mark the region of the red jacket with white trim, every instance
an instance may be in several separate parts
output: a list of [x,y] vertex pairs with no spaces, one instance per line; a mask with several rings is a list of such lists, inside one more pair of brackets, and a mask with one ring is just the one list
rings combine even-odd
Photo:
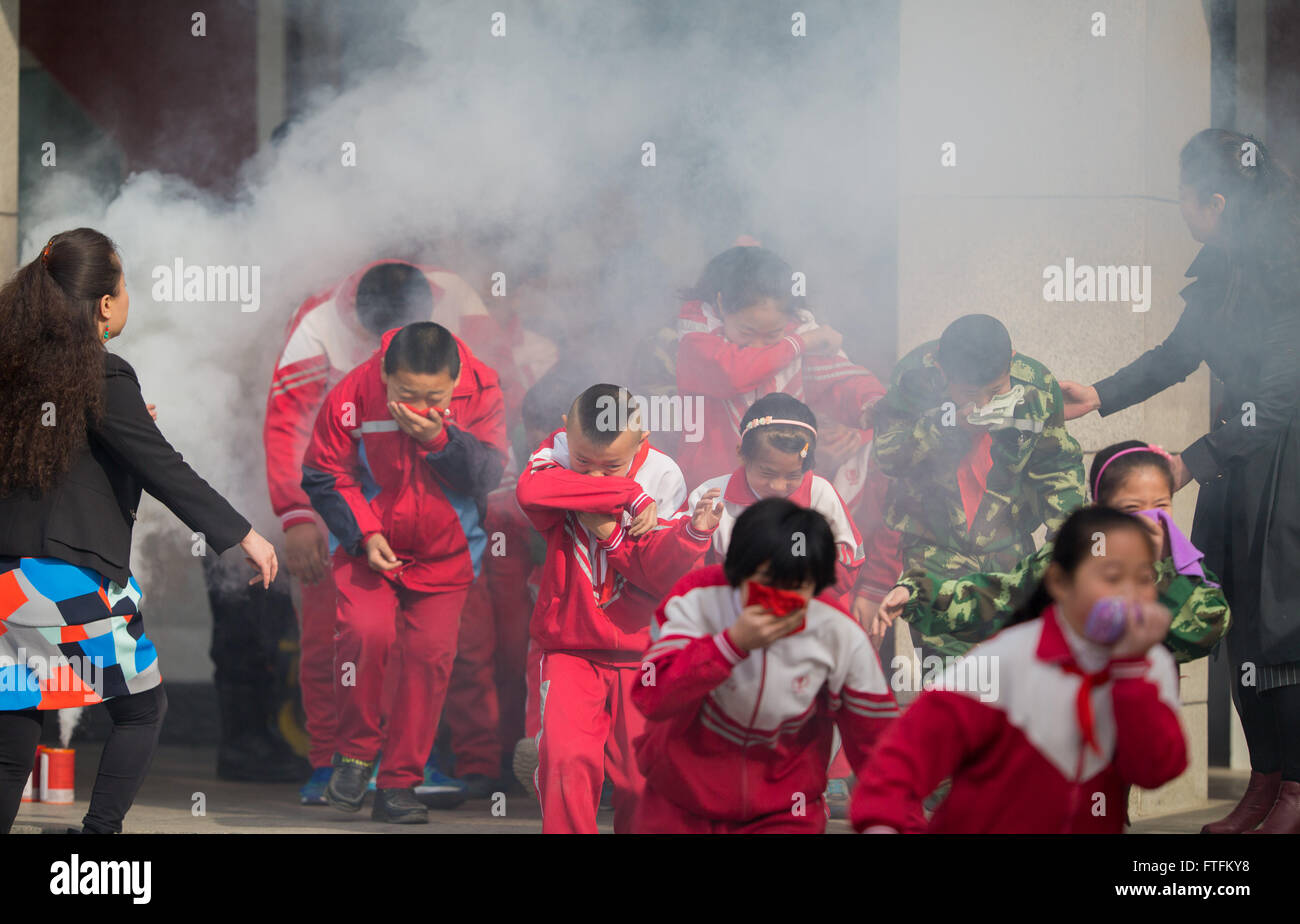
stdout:
[[[703,419],[709,422],[697,442],[682,442],[677,458],[690,483],[697,483],[731,467],[740,438],[739,424],[750,404],[767,393],[783,392],[809,404],[819,415],[824,414],[851,428],[858,428],[862,409],[885,394],[885,386],[869,371],[855,364],[844,355],[807,354],[801,334],[818,326],[811,313],[804,311],[787,327],[783,340],[772,346],[740,346],[727,340],[722,331],[722,320],[712,306],[699,300],[683,304],[678,321],[679,344],[676,365],[678,392],[683,396],[704,395]],[[869,438],[870,431],[863,431],[863,439]],[[859,464],[856,452],[852,464]]]
[[[843,500],[830,482],[809,470],[787,499],[803,507],[815,510],[823,515],[830,525],[837,545],[836,585],[825,592],[832,594],[841,605],[848,606],[852,601],[852,594],[864,556],[861,537]],[[707,564],[721,564],[724,560],[736,520],[745,509],[759,499],[749,485],[743,465],[729,475],[723,475],[705,482],[692,492],[686,504],[691,511],[709,490],[720,489],[723,511],[706,558]]]
[[[1123,833],[1129,785],[1155,789],[1182,773],[1187,766],[1186,745],[1179,719],[1178,672],[1169,651],[1157,644],[1142,658],[1115,659],[1089,685],[1087,697],[1080,697],[1084,681],[1053,606],[1042,617],[1006,629],[949,665],[940,683],[922,693],[879,744],[851,799],[851,819],[857,831],[880,824],[905,832],[954,833]],[[927,825],[921,811],[922,801],[949,775],[953,786]],[[1083,703],[1086,699],[1095,747],[1085,744]]]
[[[712,532],[696,532],[685,504],[687,487],[674,461],[644,441],[623,477],[580,474],[571,470],[566,432],[561,428],[545,439],[529,458],[515,490],[519,506],[548,543],[539,594],[529,627],[532,640],[544,651],[565,651],[610,664],[636,664],[648,643],[650,621],[657,602],[680,576],[695,566],[708,548]],[[608,538],[599,540],[583,527],[574,512],[623,516]],[[634,540],[626,530],[632,518],[653,500],[660,514],[658,526]]]
[[742,611],[741,591],[728,585],[721,565],[702,568],[681,579],[656,613],[652,641],[644,657],[641,682],[632,688],[632,700],[648,720],[646,731],[634,743],[638,763],[650,787],[687,812],[717,820],[742,821],[811,804],[825,792],[834,726],[840,729],[845,754],[856,772],[861,773],[877,739],[899,712],[874,648],[858,623],[826,596],[814,598],[807,607],[804,627],[764,648],[745,653],[735,648],[725,633]]
[[[271,504],[284,529],[314,519],[311,504],[301,486],[303,457],[324,396],[343,376],[372,355],[378,343],[375,337],[359,323],[355,308],[356,289],[362,277],[375,266],[405,261],[379,260],[362,267],[338,284],[305,300],[287,326],[286,341],[274,371],[267,401],[263,435]],[[498,327],[471,286],[456,274],[432,267],[421,267],[435,296],[430,317],[456,335],[487,350],[502,339]],[[483,355],[497,359],[491,352]]]
[[487,494],[500,483],[507,447],[502,394],[494,371],[476,358],[463,341],[456,339],[462,370],[441,430],[431,443],[421,444],[400,430],[387,408],[387,390],[380,377],[383,355],[398,328],[384,334],[379,351],[347,375],[327,395],[317,417],[303,465],[302,486],[311,503],[347,555],[364,556],[363,541],[373,533],[381,532],[396,556],[411,563],[387,574],[397,583],[414,591],[437,592],[461,589],[474,581],[488,539],[483,528]]

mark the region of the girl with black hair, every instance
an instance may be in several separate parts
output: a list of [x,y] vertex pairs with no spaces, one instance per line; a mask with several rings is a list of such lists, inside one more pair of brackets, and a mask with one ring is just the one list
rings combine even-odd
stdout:
[[823,592],[835,581],[836,540],[823,515],[782,498],[767,498],[750,505],[737,519],[724,564],[702,568],[680,579],[656,612],[639,684],[633,686],[632,701],[647,718],[646,732],[635,741],[637,760],[646,780],[633,827],[639,833],[821,833],[826,826],[825,791],[834,730],[838,727],[850,762],[860,773],[876,739],[898,711],[866,632]]
[[132,367],[105,347],[126,325],[129,303],[121,262],[111,239],[92,229],[80,228],[54,235],[36,259],[19,269],[0,291],[0,511],[0,759],[0,833],[7,833],[15,817],[48,710],[104,702],[114,724],[103,750],[88,811],[76,833],[118,833],[151,762],[166,707],[155,647],[145,633],[140,606],[142,592],[130,571],[131,532],[142,491],[148,491],[202,537],[213,555],[239,544],[259,573],[251,582],[268,587],[278,571],[274,549],[230,504],[190,468],[157,429]]
[[[1171,654],[1159,644],[1169,630],[1169,612],[1156,601],[1155,552],[1149,531],[1132,515],[1105,507],[1084,507],[1069,516],[1058,532],[1047,573],[1007,628],[948,667],[941,680],[925,691],[885,735],[859,779],[850,813],[855,829],[875,833],[1122,833],[1129,785],[1155,788],[1184,772],[1187,747],[1179,721],[1178,674]],[[927,823],[922,812],[922,801],[948,776],[952,789]]]
[[725,557],[738,516],[758,499],[780,496],[821,513],[831,525],[836,545],[836,580],[831,592],[842,605],[848,606],[859,567],[863,562],[862,542],[845,503],[831,483],[814,472],[818,432],[817,418],[805,404],[790,395],[778,392],[767,395],[754,402],[742,418],[740,443],[737,452],[742,464],[732,472],[703,482],[690,496],[687,508],[692,509],[712,490],[720,493],[723,511],[706,558],[708,564],[720,563]]
[[777,254],[758,246],[735,246],[712,258],[694,286],[679,293],[684,300],[678,319],[677,391],[686,398],[703,395],[705,428],[699,441],[683,441],[676,458],[689,484],[696,484],[729,468],[745,412],[756,399],[771,392],[784,392],[818,409],[823,418],[823,462],[833,456],[841,462],[829,471],[833,476],[839,467],[851,468],[856,490],[861,490],[867,469],[865,461],[869,448],[870,408],[886,389],[872,373],[850,361],[841,349],[842,336],[830,326],[820,324],[792,293],[792,267]]
[[1212,128],[1194,135],[1180,153],[1181,212],[1192,237],[1204,245],[1186,273],[1196,281],[1182,290],[1186,308],[1168,339],[1113,375],[1090,386],[1062,381],[1068,420],[1096,410],[1104,417],[1140,402],[1181,381],[1205,362],[1222,385],[1209,432],[1172,457],[1175,489],[1197,480],[1199,487],[1192,539],[1221,579],[1237,625],[1226,643],[1233,674],[1232,695],[1249,745],[1252,774],[1242,801],[1224,818],[1203,828],[1206,833],[1300,833],[1300,303],[1300,184],[1257,139],[1235,132]]
[[[1174,615],[1165,644],[1180,664],[1207,656],[1227,631],[1231,620],[1227,601],[1214,573],[1202,564],[1203,554],[1183,535],[1169,515],[1174,491],[1169,456],[1163,449],[1134,439],[1104,447],[1093,458],[1089,482],[1093,503],[1141,515],[1140,522],[1147,527],[1160,551],[1156,563],[1158,600]],[[1005,626],[1014,611],[1022,605],[1047,571],[1054,548],[1050,541],[1008,571],[970,574],[950,579],[919,569],[907,571],[884,599],[869,632],[877,640],[900,615],[925,636],[944,635],[965,647],[944,654],[961,654]]]

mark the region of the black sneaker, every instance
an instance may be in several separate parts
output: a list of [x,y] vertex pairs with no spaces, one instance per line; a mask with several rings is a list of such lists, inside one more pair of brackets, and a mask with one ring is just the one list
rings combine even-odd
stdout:
[[498,791],[498,782],[482,774],[467,774],[460,778],[465,785],[465,794],[467,799],[474,800],[491,798],[494,792]]
[[374,761],[367,761],[335,754],[333,758],[333,772],[325,789],[325,797],[327,804],[337,809],[348,812],[357,812],[361,809],[374,765]]
[[410,788],[382,788],[376,790],[372,811],[372,820],[397,824],[428,824],[428,809],[415,796]]

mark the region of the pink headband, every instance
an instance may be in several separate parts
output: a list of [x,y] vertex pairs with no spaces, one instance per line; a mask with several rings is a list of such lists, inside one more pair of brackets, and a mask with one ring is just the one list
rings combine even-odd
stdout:
[[1097,488],[1107,467],[1116,459],[1130,453],[1139,452],[1146,452],[1159,455],[1172,464],[1172,455],[1158,445],[1147,445],[1138,447],[1132,447],[1116,453],[1106,460],[1097,474],[1092,485],[1093,499],[1097,500]]

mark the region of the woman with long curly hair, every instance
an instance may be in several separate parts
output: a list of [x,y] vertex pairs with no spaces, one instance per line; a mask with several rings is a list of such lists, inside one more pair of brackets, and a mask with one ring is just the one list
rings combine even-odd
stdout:
[[158,431],[131,365],[104,347],[126,325],[129,303],[121,262],[112,240],[92,229],[80,228],[54,235],[36,259],[19,269],[0,291],[0,834],[11,828],[48,710],[104,702],[114,726],[103,750],[88,811],[76,833],[118,833],[152,760],[166,706],[156,652],[145,631],[139,606],[143,595],[129,568],[132,527],[142,490],[165,504],[218,554],[238,543],[258,572],[251,582],[269,586],[278,569],[274,549],[229,503],[191,469]]
[[1098,409],[1103,417],[1143,401],[1185,378],[1205,362],[1224,387],[1211,430],[1173,458],[1176,490],[1195,479],[1199,486],[1192,541],[1222,580],[1234,623],[1225,640],[1233,674],[1232,695],[1249,747],[1252,772],[1244,797],[1225,818],[1205,826],[1203,833],[1300,833],[1300,186],[1256,138],[1213,128],[1194,135],[1179,154],[1182,216],[1193,238],[1204,245],[1186,273],[1196,281],[1181,291],[1187,306],[1168,339],[1121,370],[1091,386],[1062,381],[1067,420]]

